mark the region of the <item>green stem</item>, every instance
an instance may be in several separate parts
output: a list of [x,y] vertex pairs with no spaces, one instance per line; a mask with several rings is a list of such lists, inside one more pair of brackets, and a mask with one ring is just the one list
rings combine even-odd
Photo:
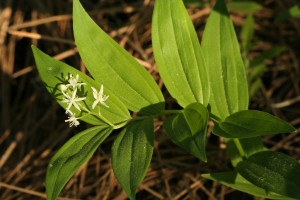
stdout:
[[238,151],[239,151],[239,153],[243,159],[247,157],[246,156],[242,146],[239,140],[239,139],[236,138],[234,139],[233,140],[236,146]]
[[[78,103],[78,104],[83,111],[87,112],[87,115],[92,115],[106,123],[112,127],[114,128],[112,129],[118,129],[123,127],[131,121],[135,121],[140,120],[151,118],[157,118],[161,117],[165,115],[177,114],[182,112],[182,110],[165,110],[162,112],[155,115],[145,116],[138,116],[129,120],[122,122],[118,124],[113,124],[102,115],[101,114],[99,115],[96,113],[89,110],[88,109],[88,108],[80,103]],[[80,117],[81,118],[84,116]],[[100,108],[99,109],[100,111]]]
[[167,115],[174,114],[178,114],[182,112],[182,110],[164,110],[162,113],[162,115]]
[[134,118],[133,118],[130,120],[125,121],[118,124],[114,125],[113,126],[114,129],[118,129],[123,127],[127,124],[132,121],[136,121],[150,118],[158,118],[162,116],[167,115],[179,113],[183,112],[180,110],[164,110],[164,111],[160,113],[155,115],[143,116],[138,116]]
[[165,115],[177,114],[182,112],[182,110],[164,110],[164,111],[160,113],[155,115],[143,116],[138,116],[132,119],[132,121],[142,120],[144,119],[153,118],[157,118],[161,117]]

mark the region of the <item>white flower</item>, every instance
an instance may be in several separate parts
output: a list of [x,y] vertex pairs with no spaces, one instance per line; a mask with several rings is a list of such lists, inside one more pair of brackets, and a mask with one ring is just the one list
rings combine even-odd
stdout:
[[64,92],[66,91],[68,87],[66,85],[62,84],[60,85],[60,89],[63,93]]
[[93,101],[92,109],[94,109],[97,104],[99,103],[107,107],[110,107],[104,102],[110,97],[108,96],[103,94],[103,86],[102,84],[99,92],[98,94],[97,90],[93,87],[91,87],[93,91],[93,95],[95,99],[94,103]]
[[63,103],[67,103],[68,105],[66,109],[66,113],[71,113],[70,109],[72,105],[74,105],[76,109],[77,108],[80,112],[81,110],[79,106],[76,102],[78,102],[83,100],[87,97],[80,97],[82,98],[76,97],[77,89],[76,87],[75,90],[73,92],[71,97],[63,91],[62,92],[65,97],[66,98],[62,100]]
[[66,85],[66,87],[72,87],[74,89],[81,86],[81,85],[85,85],[87,83],[78,83],[79,75],[77,74],[75,79],[72,74],[71,74],[68,80],[69,84]]
[[79,125],[80,124],[78,120],[80,118],[76,118],[75,114],[74,114],[70,112],[68,112],[68,116],[69,115],[67,120],[65,120],[65,122],[69,122],[69,127],[75,126],[75,127]]

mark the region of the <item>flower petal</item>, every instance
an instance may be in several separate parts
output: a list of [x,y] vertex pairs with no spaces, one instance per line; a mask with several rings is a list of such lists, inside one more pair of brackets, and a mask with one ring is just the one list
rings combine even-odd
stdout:
[[96,100],[97,98],[97,90],[93,87],[90,88],[93,90],[93,95]]
[[98,103],[98,100],[95,100],[93,103],[92,108],[93,110]]
[[78,109],[80,112],[81,110],[78,104],[74,101],[73,104],[77,110]]
[[103,95],[103,91],[104,89],[102,84],[99,92],[100,97],[104,96]]
[[110,107],[103,101],[100,102],[100,103],[105,106],[108,107]]

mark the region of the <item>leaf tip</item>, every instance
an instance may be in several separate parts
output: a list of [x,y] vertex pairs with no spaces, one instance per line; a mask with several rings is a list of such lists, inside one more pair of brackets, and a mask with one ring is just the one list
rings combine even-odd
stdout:
[[31,45],[32,52],[34,53],[38,51],[39,50],[35,45]]

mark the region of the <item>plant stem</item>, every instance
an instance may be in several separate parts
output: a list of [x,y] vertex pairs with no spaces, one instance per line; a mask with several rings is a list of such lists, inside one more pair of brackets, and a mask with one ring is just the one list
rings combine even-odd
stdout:
[[162,113],[162,115],[167,115],[174,114],[178,114],[182,112],[182,110],[164,110]]
[[114,129],[118,129],[123,127],[128,124],[128,123],[132,121],[136,121],[150,118],[158,118],[162,116],[167,115],[179,113],[183,112],[180,110],[164,110],[164,111],[160,113],[155,115],[143,116],[138,116],[134,118],[131,119],[112,126]]
[[164,110],[164,111],[155,115],[143,116],[138,116],[132,119],[132,121],[141,120],[149,118],[157,118],[161,117],[165,115],[176,114],[178,114],[182,112],[182,110]]
[[234,139],[233,140],[236,146],[238,151],[243,159],[247,157],[246,156],[242,146],[239,140],[239,139],[236,138]]

